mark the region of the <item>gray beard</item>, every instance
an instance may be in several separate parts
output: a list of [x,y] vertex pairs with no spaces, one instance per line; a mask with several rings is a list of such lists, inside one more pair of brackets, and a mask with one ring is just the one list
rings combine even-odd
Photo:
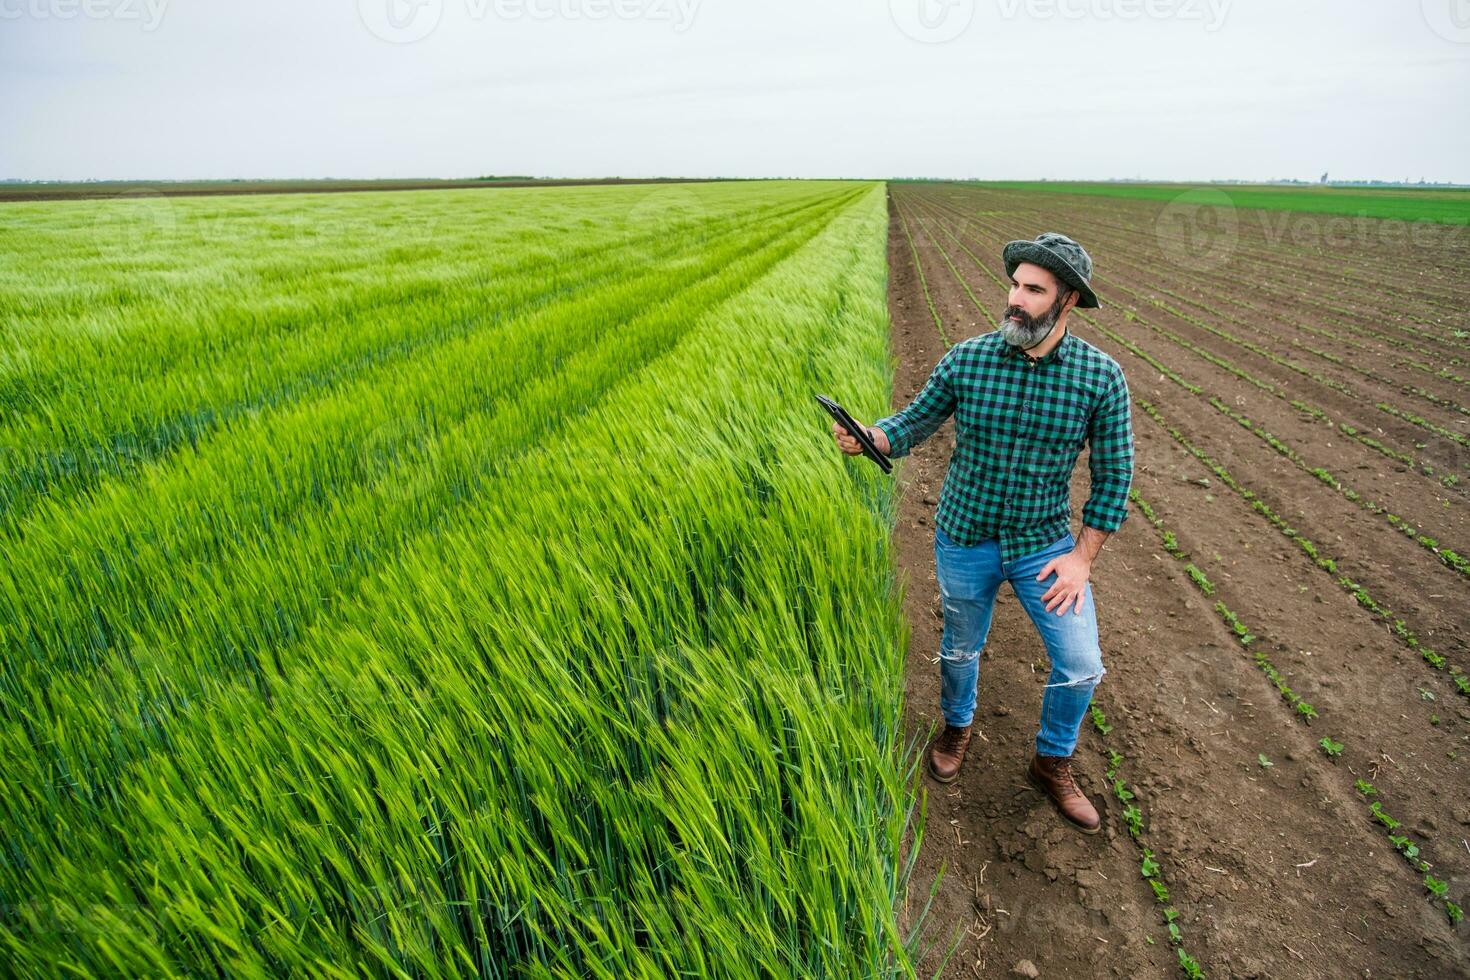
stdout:
[[1007,318],[1003,318],[998,327],[1006,343],[1016,348],[1027,349],[1040,344],[1055,326],[1056,320],[1049,317],[1042,317],[1027,328]]

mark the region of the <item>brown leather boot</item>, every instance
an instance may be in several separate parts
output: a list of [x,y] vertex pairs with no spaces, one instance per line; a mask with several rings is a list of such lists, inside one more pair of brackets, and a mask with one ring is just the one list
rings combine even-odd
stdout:
[[971,725],[961,726],[946,725],[943,732],[932,741],[928,753],[928,765],[931,775],[940,782],[947,783],[954,781],[958,774],[971,736]]
[[1037,788],[1050,797],[1064,817],[1084,833],[1095,834],[1100,830],[1100,817],[1094,807],[1076,784],[1071,768],[1072,757],[1043,756],[1036,754],[1027,769],[1028,780]]

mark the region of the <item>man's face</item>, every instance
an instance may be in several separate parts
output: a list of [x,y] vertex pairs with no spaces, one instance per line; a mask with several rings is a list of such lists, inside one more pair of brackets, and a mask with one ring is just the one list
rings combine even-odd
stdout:
[[1006,342],[1022,349],[1036,346],[1052,331],[1062,314],[1064,301],[1057,278],[1051,271],[1031,263],[1020,263],[1012,275],[1007,307],[998,326]]

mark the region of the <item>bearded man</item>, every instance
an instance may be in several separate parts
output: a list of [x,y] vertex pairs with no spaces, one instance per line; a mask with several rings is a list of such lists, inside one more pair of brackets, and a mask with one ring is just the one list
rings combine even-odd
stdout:
[[[1091,286],[1092,260],[1083,247],[1067,236],[1048,232],[1031,241],[1011,241],[1002,252],[1010,285],[1008,304],[997,329],[954,345],[935,366],[923,390],[907,407],[866,429],[880,450],[899,458],[934,433],[950,414],[955,417],[955,445],[936,513],[934,546],[944,625],[940,652],[941,702],[946,727],[927,748],[928,769],[934,779],[948,784],[958,776],[970,738],[977,693],[980,656],[990,629],[994,601],[1001,583],[1008,582],[1042,638],[1051,662],[1028,779],[1053,800],[1063,817],[1086,834],[1100,830],[1099,813],[1076,784],[1070,763],[1093,691],[1105,673],[1089,576],[1104,541],[1125,522],[1134,451],[1129,390],[1121,367],[1107,354],[1067,331],[1070,310],[1100,306]],[[1071,535],[1070,482],[1082,445],[1089,445],[1090,494],[1082,509],[1080,537]],[[839,449],[854,456],[862,447],[844,429],[833,425]]]

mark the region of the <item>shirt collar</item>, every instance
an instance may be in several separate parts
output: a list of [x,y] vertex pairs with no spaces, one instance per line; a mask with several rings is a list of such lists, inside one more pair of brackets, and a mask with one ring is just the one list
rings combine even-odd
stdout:
[[1067,328],[1061,341],[1046,355],[1037,359],[1033,359],[1026,355],[1018,348],[1003,342],[1004,357],[1020,359],[1022,362],[1034,360],[1034,364],[1046,364],[1054,361],[1061,362],[1065,361],[1071,352],[1076,340]]

